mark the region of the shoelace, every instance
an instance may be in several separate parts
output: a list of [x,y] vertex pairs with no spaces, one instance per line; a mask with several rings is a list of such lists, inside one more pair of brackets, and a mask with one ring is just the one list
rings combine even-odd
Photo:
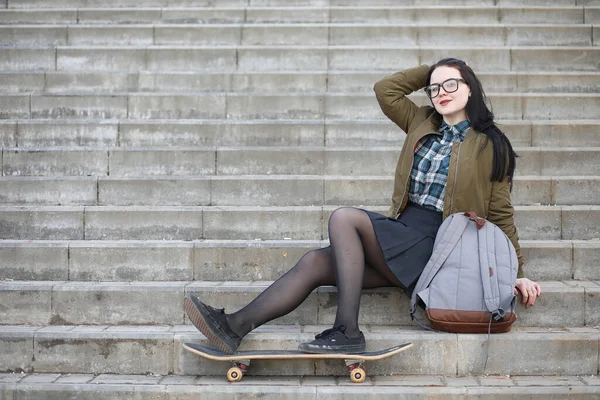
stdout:
[[335,326],[324,331],[316,335],[315,338],[316,339],[326,338],[336,332],[340,332],[343,334],[345,330],[345,328],[342,324],[341,326]]
[[211,306],[205,304],[205,306],[211,310],[211,311],[222,314],[226,313],[224,308],[218,309]]

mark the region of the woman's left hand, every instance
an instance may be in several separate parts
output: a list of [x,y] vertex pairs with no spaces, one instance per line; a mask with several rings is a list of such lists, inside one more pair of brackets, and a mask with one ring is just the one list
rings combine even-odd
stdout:
[[527,278],[520,278],[516,280],[516,286],[513,293],[517,296],[520,291],[522,295],[522,304],[526,304],[527,309],[534,304],[537,297],[541,295],[541,289],[540,285],[532,281]]

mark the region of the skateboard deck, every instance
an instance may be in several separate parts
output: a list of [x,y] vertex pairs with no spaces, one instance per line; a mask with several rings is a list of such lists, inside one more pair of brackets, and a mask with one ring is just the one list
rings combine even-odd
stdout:
[[364,381],[366,377],[366,372],[363,365],[365,361],[373,361],[386,358],[402,352],[413,346],[412,342],[391,347],[377,351],[354,354],[307,353],[296,350],[264,350],[240,351],[233,354],[227,354],[212,348],[196,344],[186,343],[182,346],[187,350],[208,359],[220,361],[230,361],[234,365],[229,370],[227,374],[228,380],[232,382],[239,381],[247,371],[251,360],[268,359],[285,359],[289,360],[298,359],[344,359],[350,373],[350,377],[353,382],[359,383]]

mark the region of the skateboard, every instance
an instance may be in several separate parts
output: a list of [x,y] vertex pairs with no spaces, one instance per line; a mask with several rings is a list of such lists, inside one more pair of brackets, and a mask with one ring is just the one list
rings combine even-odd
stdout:
[[186,343],[182,346],[187,350],[208,359],[220,361],[230,361],[232,366],[227,373],[227,379],[231,382],[239,382],[248,370],[251,360],[282,359],[288,360],[299,359],[341,359],[345,360],[352,382],[359,383],[363,382],[366,378],[365,362],[383,359],[404,351],[413,346],[412,342],[388,348],[373,352],[367,352],[359,354],[329,354],[307,353],[295,350],[272,350],[240,351],[233,354],[227,354],[215,349],[197,344]]

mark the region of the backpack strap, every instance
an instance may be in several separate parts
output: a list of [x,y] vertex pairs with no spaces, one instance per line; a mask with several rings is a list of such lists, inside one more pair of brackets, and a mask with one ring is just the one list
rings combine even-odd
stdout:
[[478,230],[478,245],[480,270],[484,296],[484,300],[487,308],[492,314],[492,318],[496,321],[502,321],[506,310],[500,309],[500,290],[497,270],[497,266],[495,252],[495,236],[494,225],[487,223],[482,229]]
[[467,227],[470,219],[459,213],[450,216],[451,219],[450,224],[441,237],[436,237],[433,253],[419,278],[411,296],[410,311],[411,318],[414,319],[414,315],[416,311],[417,294],[428,287],[439,270],[449,256],[461,237]]

